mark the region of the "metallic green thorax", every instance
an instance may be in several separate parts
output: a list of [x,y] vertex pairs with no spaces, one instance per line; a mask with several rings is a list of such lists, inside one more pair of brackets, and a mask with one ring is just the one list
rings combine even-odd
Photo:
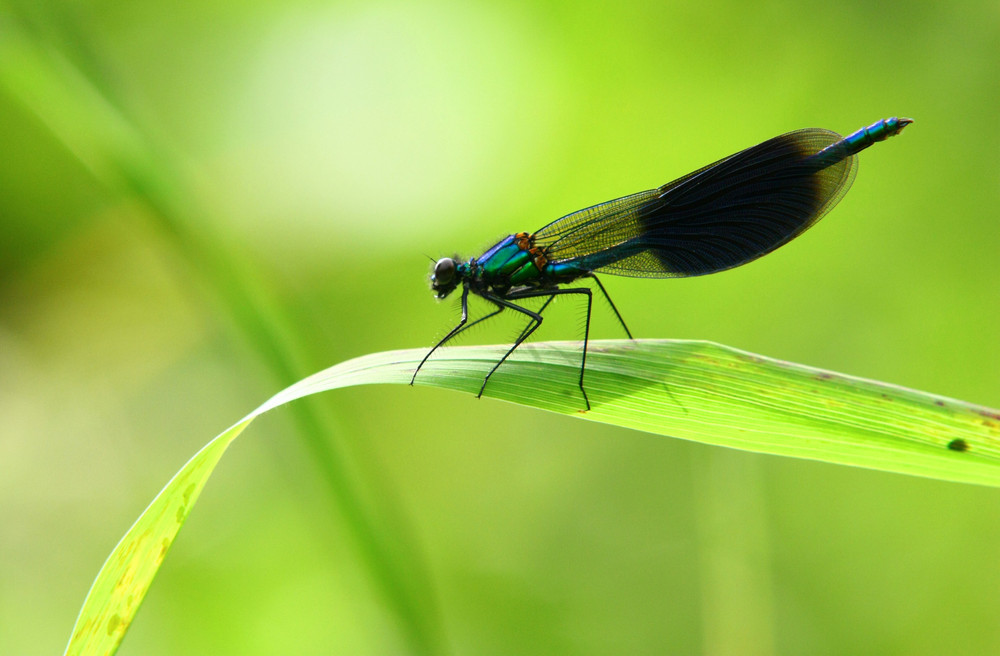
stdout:
[[589,271],[572,264],[548,262],[542,252],[534,248],[530,237],[523,233],[506,237],[482,255],[457,266],[457,281],[466,281],[474,287],[502,294],[515,287],[544,288],[573,281]]

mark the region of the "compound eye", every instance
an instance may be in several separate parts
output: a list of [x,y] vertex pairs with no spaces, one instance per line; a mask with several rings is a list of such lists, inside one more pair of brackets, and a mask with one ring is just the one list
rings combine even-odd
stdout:
[[437,285],[445,285],[451,282],[455,275],[456,267],[454,259],[450,258],[442,258],[435,264],[433,277],[434,281]]

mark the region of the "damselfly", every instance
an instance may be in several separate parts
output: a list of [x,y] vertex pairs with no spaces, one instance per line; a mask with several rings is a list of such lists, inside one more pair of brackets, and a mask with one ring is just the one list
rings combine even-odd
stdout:
[[[430,286],[440,299],[462,286],[460,323],[429,351],[414,372],[411,382],[434,351],[463,331],[508,309],[526,316],[528,324],[483,380],[479,397],[497,368],[543,323],[542,313],[557,296],[574,294],[586,296],[587,310],[579,384],[587,409],[591,407],[583,384],[592,305],[592,290],[588,287],[564,287],[580,279],[591,279],[606,298],[628,337],[633,337],[595,272],[634,277],[663,278],[705,275],[739,266],[775,250],[813,225],[847,193],[856,173],[856,156],[861,150],[901,132],[913,120],[889,117],[844,138],[831,131],[813,128],[795,131],[774,138],[723,159],[658,188],[616,199],[569,214],[532,233],[521,232],[508,236],[482,254],[467,261],[448,256],[435,263]],[[490,302],[496,309],[476,320],[468,322],[468,295],[475,294]],[[547,299],[536,312],[518,302],[538,298]]]

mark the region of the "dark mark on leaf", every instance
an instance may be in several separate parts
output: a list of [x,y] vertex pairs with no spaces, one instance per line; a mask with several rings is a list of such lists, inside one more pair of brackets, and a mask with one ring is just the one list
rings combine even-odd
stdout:
[[970,447],[968,443],[963,439],[957,438],[948,443],[947,448],[954,451],[963,452],[968,451]]

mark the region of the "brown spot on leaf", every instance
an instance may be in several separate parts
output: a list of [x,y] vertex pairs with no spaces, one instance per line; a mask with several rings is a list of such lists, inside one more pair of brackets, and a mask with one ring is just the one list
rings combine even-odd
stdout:
[[947,448],[954,451],[963,452],[968,451],[970,447],[967,441],[961,438],[957,438],[948,443]]

